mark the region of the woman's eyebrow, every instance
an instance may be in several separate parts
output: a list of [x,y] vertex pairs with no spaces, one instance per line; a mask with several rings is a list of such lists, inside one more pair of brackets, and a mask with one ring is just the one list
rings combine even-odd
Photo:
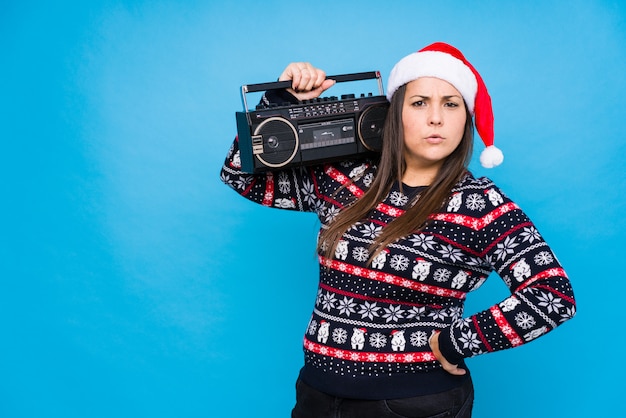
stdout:
[[[427,99],[431,99],[431,96],[429,96],[421,94],[413,94],[415,95],[409,96],[409,99],[418,98]],[[462,99],[463,98],[459,95],[455,94],[451,95],[446,95],[441,97],[445,100],[448,100],[452,98]]]

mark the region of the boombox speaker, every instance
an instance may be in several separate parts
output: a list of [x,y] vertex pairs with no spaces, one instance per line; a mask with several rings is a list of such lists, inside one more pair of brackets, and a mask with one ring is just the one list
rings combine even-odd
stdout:
[[340,82],[374,79],[378,81],[379,95],[361,94],[359,98],[352,94],[345,94],[340,97],[322,97],[293,104],[272,104],[268,106],[260,105],[254,110],[249,110],[246,98],[247,93],[292,87],[290,81],[262,83],[242,86],[241,90],[244,112],[236,112],[237,127],[242,171],[252,173],[281,169],[289,167],[316,164],[379,153],[382,147],[382,132],[389,105],[384,95],[381,77],[378,71],[331,76],[327,78]]

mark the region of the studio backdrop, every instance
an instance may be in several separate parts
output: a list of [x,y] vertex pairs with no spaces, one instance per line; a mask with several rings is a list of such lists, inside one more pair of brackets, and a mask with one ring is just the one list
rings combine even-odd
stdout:
[[[474,159],[470,167],[476,176],[489,176],[530,215],[569,273],[578,302],[578,315],[558,330],[528,345],[467,360],[476,386],[475,417],[611,417],[623,409],[621,378],[626,371],[619,354],[624,342],[622,292],[626,199],[625,132],[626,7],[619,1],[353,1],[175,1],[171,0],[8,1],[0,5],[0,190],[2,216],[0,220],[0,416],[7,418],[158,417],[288,417],[295,399],[293,386],[303,359],[301,342],[316,295],[315,239],[319,223],[314,215],[264,208],[245,201],[221,183],[218,172],[236,133],[235,112],[242,110],[240,85],[276,80],[288,62],[308,61],[332,74],[379,70],[385,81],[395,61],[434,41],[450,42],[461,50],[483,75],[493,99],[496,143],[505,153],[504,165],[487,171]],[[494,274],[481,289],[469,296],[465,314],[471,314],[505,298],[507,288]],[[327,94],[376,92],[376,85],[335,86]],[[477,141],[475,155],[484,147]]]

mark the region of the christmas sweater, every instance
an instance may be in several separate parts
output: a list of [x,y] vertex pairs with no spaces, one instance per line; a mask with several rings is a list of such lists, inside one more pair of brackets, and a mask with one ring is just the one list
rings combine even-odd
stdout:
[[[442,353],[449,362],[465,367],[465,358],[522,345],[552,330],[575,314],[575,303],[571,285],[559,261],[526,214],[488,178],[475,178],[468,172],[452,191],[449,200],[440,212],[432,215],[426,227],[392,243],[369,262],[371,242],[387,224],[404,213],[421,189],[395,185],[388,194],[369,214],[344,234],[331,258],[319,257],[319,284],[315,306],[304,337],[305,364],[300,375],[305,382],[323,392],[344,398],[377,399],[399,398],[439,392],[460,385],[467,376],[453,376],[444,371],[429,348],[428,340],[434,331],[440,332],[439,344]],[[221,173],[221,180],[249,200],[270,207],[316,213],[323,229],[347,205],[360,197],[370,186],[377,167],[373,162],[360,160],[251,175],[240,171],[238,143],[234,141]],[[468,293],[480,287],[493,270],[498,273],[512,294],[484,311],[463,317],[464,302]]]

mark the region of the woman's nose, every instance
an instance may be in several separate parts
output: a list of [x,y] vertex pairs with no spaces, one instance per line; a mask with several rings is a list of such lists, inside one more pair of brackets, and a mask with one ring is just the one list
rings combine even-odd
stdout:
[[429,115],[429,124],[437,126],[442,124],[442,116],[440,112],[436,109],[432,109]]

